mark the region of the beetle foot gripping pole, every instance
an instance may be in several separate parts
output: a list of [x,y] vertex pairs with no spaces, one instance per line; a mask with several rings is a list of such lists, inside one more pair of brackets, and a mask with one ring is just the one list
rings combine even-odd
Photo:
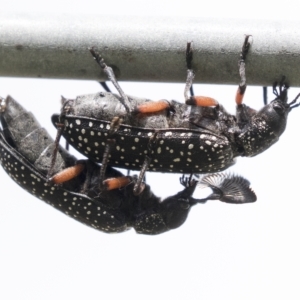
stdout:
[[115,87],[118,91],[121,97],[121,101],[127,112],[130,113],[130,105],[128,97],[126,95],[118,83],[112,68],[106,65],[103,58],[102,57],[98,52],[97,53],[93,47],[91,48],[89,48],[89,50],[96,61],[106,74]]
[[194,96],[192,86],[193,80],[195,76],[195,74],[192,68],[193,52],[191,42],[188,42],[187,44],[186,53],[186,57],[187,73],[186,86],[185,84],[184,94],[185,102],[187,102],[189,98],[188,95],[188,91],[190,91],[191,96]]
[[236,97],[236,101],[237,105],[241,105],[243,101],[244,94],[246,90],[246,82],[245,63],[246,57],[249,51],[249,49],[251,45],[249,41],[249,37],[250,39],[251,35],[246,35],[245,38],[240,54],[240,58],[238,64],[239,68],[239,72],[241,80],[237,91]]
[[[195,74],[192,68],[193,52],[192,45],[191,41],[187,43],[186,54],[187,75],[187,77],[184,92],[185,103],[188,105],[201,106],[205,107],[208,106],[217,106],[218,102],[214,99],[210,97],[202,96],[194,96],[194,93],[192,88],[193,80],[195,76]],[[189,98],[188,93],[190,91],[191,96]]]

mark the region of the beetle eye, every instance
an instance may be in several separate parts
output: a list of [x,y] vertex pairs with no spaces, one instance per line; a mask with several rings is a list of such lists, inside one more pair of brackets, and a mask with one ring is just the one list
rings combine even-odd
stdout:
[[284,115],[285,110],[283,106],[279,103],[275,103],[274,106],[274,110],[280,115]]
[[182,209],[188,210],[190,207],[190,205],[188,201],[186,200],[188,199],[179,199],[180,203],[181,210]]

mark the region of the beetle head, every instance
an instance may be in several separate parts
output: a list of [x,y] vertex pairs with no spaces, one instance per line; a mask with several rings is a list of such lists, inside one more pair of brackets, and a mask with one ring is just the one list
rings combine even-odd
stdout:
[[182,191],[173,196],[166,198],[161,204],[161,212],[166,225],[170,229],[174,229],[182,225],[186,220],[190,210],[192,206],[198,203],[196,200],[191,197],[194,191],[196,186],[196,181],[191,186],[187,187]]
[[251,117],[248,125],[244,127],[239,137],[239,138],[243,145],[243,155],[248,156],[254,156],[264,151],[277,142],[282,133],[285,131],[288,115],[293,108],[298,107],[300,103],[295,103],[300,96],[300,93],[292,102],[288,103],[287,91],[289,87],[284,82],[284,77],[279,85],[278,91],[277,88],[277,82],[274,83],[273,88],[273,92],[276,96],[276,98]]

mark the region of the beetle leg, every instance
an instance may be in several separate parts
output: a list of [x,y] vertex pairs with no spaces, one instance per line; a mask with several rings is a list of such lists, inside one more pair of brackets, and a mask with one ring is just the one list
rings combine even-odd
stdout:
[[[101,190],[105,189],[104,178],[105,180],[105,175],[108,164],[109,159],[109,155],[111,151],[112,146],[114,146],[115,142],[115,140],[113,139],[107,139],[107,143],[104,151],[102,160],[101,165],[99,180],[99,185],[100,190]],[[118,117],[115,117],[111,122],[110,126],[109,135],[111,136],[117,131],[119,127],[122,122],[122,118]]]
[[[150,164],[152,158],[148,155],[146,155],[137,180],[135,183],[133,190],[133,191],[135,195],[139,195],[143,190],[145,186],[142,182],[145,176],[145,172],[146,172]],[[158,132],[155,132],[154,135],[152,135],[149,141],[148,148],[148,153],[151,155],[153,148],[154,147],[156,143],[156,139]]]
[[59,142],[63,132],[64,126],[64,124],[58,123],[56,124],[57,128],[57,134],[54,143],[54,148],[52,154],[50,166],[47,175],[47,179],[49,179],[51,181],[50,177],[52,176],[54,167],[57,157],[57,155],[59,147]]
[[240,54],[240,58],[238,63],[239,67],[239,71],[241,80],[236,94],[236,101],[237,105],[241,105],[243,101],[244,94],[246,90],[246,82],[245,63],[246,57],[249,51],[250,45],[249,39],[251,35],[246,35],[245,38]]
[[268,99],[267,86],[264,86],[263,89],[263,99],[264,105],[267,105],[268,103]]
[[71,167],[67,168],[56,174],[48,180],[51,182],[55,184],[60,184],[70,180],[76,177],[84,170],[85,166],[85,164],[79,163]]
[[[54,143],[53,151],[51,155],[51,159],[50,166],[47,173],[47,177],[48,181],[53,174],[54,167],[57,159],[57,155],[59,148],[59,143],[64,130],[65,125],[64,124],[62,120],[65,114],[69,113],[70,107],[69,102],[72,101],[67,99],[62,96],[62,99],[61,99],[63,106],[61,113],[58,119],[58,122],[52,121],[56,128],[57,128],[57,132],[56,137]],[[69,144],[67,140],[65,149],[68,151],[69,149]]]
[[188,42],[187,44],[186,53],[186,62],[187,68],[188,70],[192,70],[192,66],[193,54],[192,42]]
[[188,187],[194,186],[198,181],[194,179],[193,178],[193,174],[188,175],[190,176],[183,175],[179,178],[180,184],[187,188]]
[[111,93],[111,91],[109,87],[108,86],[105,81],[101,81],[99,82],[101,86],[102,86],[105,91]]
[[235,100],[237,105],[237,110],[236,114],[237,122],[240,128],[243,128],[245,124],[248,124],[251,117],[253,115],[257,112],[246,105],[242,105],[243,99],[246,89],[246,80],[245,63],[246,57],[249,51],[250,45],[249,39],[251,35],[246,35],[245,38],[240,54],[240,58],[238,63],[239,67],[239,72],[241,80],[237,91]]
[[135,184],[133,189],[133,193],[136,195],[138,195],[144,190],[145,186],[142,181],[143,181],[145,174],[151,161],[151,158],[148,156],[146,156],[141,169],[137,180]]
[[113,139],[107,139],[107,143],[105,147],[101,164],[100,174],[99,183],[100,184],[99,188],[100,190],[104,189],[104,180],[106,171],[108,164],[109,159],[109,155],[111,151],[112,146],[115,144],[115,140]]
[[115,87],[118,91],[121,97],[121,101],[127,112],[130,113],[131,109],[130,108],[130,103],[128,98],[118,83],[112,68],[106,65],[103,58],[102,57],[98,52],[97,53],[93,47],[89,49],[92,55],[96,61],[106,74]]
[[107,191],[117,189],[121,189],[121,188],[126,186],[132,182],[132,177],[128,176],[121,176],[123,177],[110,178],[103,181],[103,189]]
[[[193,52],[191,42],[187,43],[186,55],[187,75],[186,83],[184,91],[184,96],[186,105],[202,106],[206,107],[207,106],[217,106],[218,102],[214,99],[210,97],[200,96],[194,96],[194,93],[192,87],[193,80],[195,76],[195,74],[192,68]],[[188,93],[190,91],[191,96],[189,98]]]
[[140,114],[157,113],[165,110],[170,109],[170,103],[166,100],[158,100],[160,101],[148,102],[147,102],[136,107],[133,113]]
[[192,68],[192,64],[193,56],[192,43],[190,42],[187,43],[186,53],[186,57],[187,73],[186,85],[184,91],[184,96],[186,103],[189,98],[188,95],[188,91],[192,92],[191,93],[191,96],[193,96],[192,84],[195,76],[194,70],[193,72]]
[[[94,182],[96,177],[98,182],[99,180],[99,175],[95,173],[95,165],[98,165],[93,162],[88,160],[87,161],[83,161],[84,166],[86,170],[85,178],[83,186],[80,192],[84,194],[88,194],[91,190],[91,187],[96,187],[95,183]],[[103,183],[100,187],[100,193],[104,191],[110,191],[116,189],[120,189],[123,187],[125,187],[130,184],[133,180],[134,179],[130,176],[121,176],[117,177],[114,177],[106,179],[107,180],[99,181]],[[99,190],[95,190],[97,196],[98,194],[99,196]],[[107,167],[105,167],[105,171],[107,171]],[[107,173],[106,176],[102,175],[106,177],[107,177]],[[102,170],[102,165],[101,168]],[[101,170],[100,173],[101,175]]]
[[211,106],[218,106],[218,101],[210,97],[202,96],[191,96],[188,100],[187,98],[186,104],[189,105],[200,106],[204,107]]

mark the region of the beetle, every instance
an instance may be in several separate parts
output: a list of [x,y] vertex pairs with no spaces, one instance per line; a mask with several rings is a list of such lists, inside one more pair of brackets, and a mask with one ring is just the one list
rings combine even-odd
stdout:
[[241,79],[236,96],[237,107],[235,116],[228,113],[222,105],[210,97],[193,96],[188,97],[187,93],[192,84],[194,73],[191,68],[192,56],[191,44],[188,43],[186,54],[187,68],[187,81],[184,94],[186,103],[163,100],[157,101],[125,95],[118,83],[111,68],[107,66],[102,57],[92,47],[90,50],[94,58],[118,90],[120,95],[104,92],[80,96],[72,100],[63,98],[61,115],[53,115],[52,120],[54,124],[62,124],[63,128],[62,134],[71,145],[84,155],[96,162],[102,162],[104,166],[109,165],[135,170],[141,170],[138,183],[135,187],[136,193],[140,192],[139,184],[144,176],[145,171],[204,174],[223,171],[235,163],[236,157],[241,156],[251,157],[262,153],[277,141],[285,129],[289,112],[300,104],[296,103],[300,93],[291,103],[287,102],[287,93],[288,87],[283,76],[279,83],[275,82],[272,88],[276,98],[260,110],[256,111],[242,103],[246,87],[245,60],[250,48],[250,36],[246,35],[240,55],[239,64],[239,70]]
[[180,181],[184,187],[182,191],[162,201],[152,193],[149,185],[145,184],[142,192],[138,196],[132,191],[136,178],[125,176],[120,172],[110,167],[106,168],[105,179],[105,189],[99,189],[100,166],[90,160],[78,161],[64,149],[58,148],[56,163],[53,168],[57,174],[50,179],[46,177],[52,162],[52,156],[54,141],[45,129],[41,127],[32,114],[26,110],[10,96],[5,99],[0,97],[0,163],[9,176],[26,191],[69,216],[87,225],[104,232],[110,233],[126,231],[132,227],[137,233],[153,235],[162,233],[181,226],[185,221],[192,206],[199,203],[204,203],[209,200],[218,200],[229,203],[248,203],[256,201],[256,196],[250,187],[250,183],[240,176],[216,174],[202,178],[199,183],[212,189],[214,193],[203,199],[196,199],[192,197],[198,181],[183,176]]

